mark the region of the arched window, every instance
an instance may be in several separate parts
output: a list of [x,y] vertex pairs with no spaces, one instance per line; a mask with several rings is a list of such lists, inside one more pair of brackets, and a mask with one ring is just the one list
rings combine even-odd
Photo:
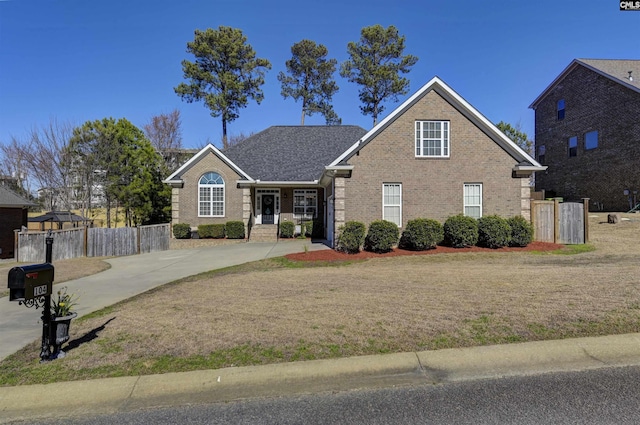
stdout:
[[214,172],[207,172],[199,180],[198,188],[199,216],[210,217],[224,217],[225,213],[225,184],[223,178],[218,174]]

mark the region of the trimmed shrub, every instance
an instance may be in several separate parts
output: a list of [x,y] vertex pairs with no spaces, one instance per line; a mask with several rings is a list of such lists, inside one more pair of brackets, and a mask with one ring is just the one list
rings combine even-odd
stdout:
[[191,237],[191,227],[189,224],[185,223],[177,223],[173,225],[173,234],[176,239],[190,239]]
[[339,234],[336,249],[343,252],[350,253],[358,253],[364,241],[366,228],[363,223],[354,221],[349,221],[339,228]]
[[494,249],[503,247],[508,245],[511,239],[511,228],[506,219],[500,217],[496,215],[481,217],[478,221],[478,245],[481,246]]
[[403,232],[400,241],[400,245],[402,248],[419,251],[424,250],[433,249],[444,240],[444,233],[442,224],[435,220],[431,219],[417,218],[408,222]]
[[533,241],[533,225],[527,220],[521,216],[515,216],[507,220],[507,221],[511,228],[511,237],[510,246],[521,247],[525,247]]
[[225,224],[203,224],[198,226],[198,234],[200,238],[211,238],[220,239],[225,237]]
[[280,237],[285,238],[291,238],[294,236],[295,228],[295,224],[291,221],[284,221],[280,223]]
[[226,235],[228,239],[245,239],[245,227],[243,221],[228,221],[225,226]]
[[307,237],[311,237],[313,233],[314,223],[315,225],[314,221],[306,221],[301,223],[301,235],[303,235]]
[[478,242],[478,224],[476,219],[462,215],[457,215],[448,218],[445,222],[443,227],[444,235],[444,243],[449,246],[459,248],[473,246]]
[[397,245],[399,237],[399,230],[397,225],[392,222],[384,220],[376,220],[370,224],[364,243],[364,249],[371,252],[382,253],[389,252]]

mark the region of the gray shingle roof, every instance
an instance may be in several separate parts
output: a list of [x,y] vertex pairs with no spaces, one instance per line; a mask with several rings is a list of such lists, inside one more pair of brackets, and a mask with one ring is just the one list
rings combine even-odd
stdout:
[[337,158],[366,133],[364,129],[358,126],[340,125],[338,126],[272,126],[223,151],[226,156],[251,177],[263,181],[313,181],[320,178],[326,166]]
[[35,206],[36,204],[24,198],[16,193],[1,185],[0,186],[0,207],[12,207],[19,208],[24,207]]
[[[640,89],[640,60],[613,60],[591,59],[578,59],[577,61],[585,64],[598,70],[623,83],[628,84]],[[629,79],[629,71],[631,71],[632,80]]]

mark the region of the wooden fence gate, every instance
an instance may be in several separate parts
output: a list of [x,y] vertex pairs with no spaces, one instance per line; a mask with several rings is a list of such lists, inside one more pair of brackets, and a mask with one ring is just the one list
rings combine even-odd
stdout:
[[560,244],[583,244],[588,242],[589,238],[588,220],[589,208],[589,199],[585,198],[582,202],[560,202],[558,199],[550,201],[531,201],[531,216],[534,229],[534,241],[557,243]]

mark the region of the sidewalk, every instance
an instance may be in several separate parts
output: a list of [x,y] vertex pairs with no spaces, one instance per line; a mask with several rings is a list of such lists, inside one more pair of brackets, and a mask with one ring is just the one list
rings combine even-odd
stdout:
[[640,365],[640,334],[623,335],[536,342],[469,348],[312,361],[156,375],[102,379],[51,384],[0,388],[0,423],[41,418],[110,414],[135,410],[205,403],[227,402],[235,400],[260,397],[275,397],[323,392],[417,384],[439,384],[459,381],[556,372],[563,372],[634,365]]
[[[299,252],[316,250],[329,249],[324,244],[294,239],[270,243],[242,243],[190,249],[162,251],[146,254],[114,258],[106,260],[112,267],[102,273],[63,283],[69,292],[79,296],[79,304],[76,310],[80,316],[93,312],[151,289],[178,279],[204,272],[268,258]],[[42,327],[40,320],[42,309],[28,308],[15,302],[10,302],[7,296],[0,299],[0,361],[33,341],[42,337]],[[4,281],[6,286],[6,275]]]

